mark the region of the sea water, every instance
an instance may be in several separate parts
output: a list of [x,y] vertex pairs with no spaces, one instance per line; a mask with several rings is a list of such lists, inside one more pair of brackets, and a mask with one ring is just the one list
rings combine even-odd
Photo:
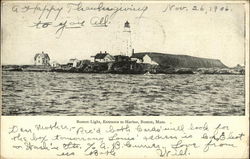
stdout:
[[184,75],[174,74],[127,75],[111,74],[95,74],[73,73],[33,72],[10,72],[4,71],[2,75],[2,115],[55,115],[86,116],[90,115],[99,116],[187,116],[199,116],[203,115],[210,116],[214,115],[221,116],[244,115],[245,111],[244,96],[244,75],[211,75],[189,74]]

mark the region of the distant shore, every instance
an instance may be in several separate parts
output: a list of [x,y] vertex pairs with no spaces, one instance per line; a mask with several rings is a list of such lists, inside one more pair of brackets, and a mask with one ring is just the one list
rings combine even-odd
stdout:
[[55,67],[39,65],[2,65],[2,71],[13,71],[34,72],[56,72],[77,73],[103,73],[124,74],[149,74],[147,73],[154,74],[225,74],[240,75],[244,75],[245,73],[245,68],[241,66],[230,68],[176,68],[172,67],[164,68],[159,66],[143,64],[123,63],[98,63],[94,62],[96,63],[91,63],[87,65],[79,67],[75,67],[64,65],[66,66]]

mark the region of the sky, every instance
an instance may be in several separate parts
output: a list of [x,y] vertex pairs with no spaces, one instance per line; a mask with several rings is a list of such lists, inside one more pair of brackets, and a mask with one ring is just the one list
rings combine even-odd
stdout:
[[[135,52],[158,52],[172,54],[179,54],[207,58],[218,59],[228,66],[235,66],[238,64],[244,65],[245,49],[245,18],[244,6],[240,4],[204,3],[172,3],[154,2],[146,3],[138,2],[134,3],[128,2],[119,3],[111,2],[105,2],[101,4],[98,2],[78,3],[80,2],[62,3],[40,3],[6,2],[2,7],[2,42],[1,60],[2,64],[33,64],[35,54],[43,51],[49,54],[51,61],[56,61],[60,63],[66,63],[70,58],[85,59],[90,59],[92,56],[101,51],[107,51],[112,55],[116,55],[124,52],[124,38],[127,39],[123,31],[125,22],[129,20],[131,28],[131,42]],[[67,27],[78,26],[79,28],[64,29],[62,33],[58,26],[61,22],[62,25],[67,20]],[[48,12],[47,9],[41,17],[41,14],[45,4],[48,9],[53,6],[54,10],[46,17]],[[52,24],[44,28],[41,24],[33,26],[39,22],[48,22]],[[107,20],[106,27],[100,26],[95,22],[103,23],[102,18]],[[103,11],[108,7],[114,9],[123,8],[117,12],[111,11]],[[40,7],[41,10],[31,10],[37,6]],[[94,9],[101,5],[101,10]],[[61,10],[56,19],[59,8]]]

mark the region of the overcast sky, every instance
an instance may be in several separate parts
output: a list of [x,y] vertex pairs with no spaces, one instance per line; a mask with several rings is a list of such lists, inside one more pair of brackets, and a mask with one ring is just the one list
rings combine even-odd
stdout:
[[[46,10],[39,20],[42,11],[27,10],[28,3],[5,3],[2,12],[2,27],[3,35],[2,60],[2,64],[33,64],[34,54],[44,51],[49,54],[52,61],[57,61],[60,63],[65,63],[71,58],[88,59],[100,51],[106,51],[113,55],[120,54],[124,48],[124,44],[120,41],[124,38],[123,27],[126,20],[130,21],[132,46],[136,52],[157,52],[173,54],[180,54],[208,58],[218,59],[228,66],[234,66],[238,64],[244,64],[244,6],[240,4],[203,4],[204,11],[193,11],[193,6],[201,7],[201,4],[161,3],[104,3],[102,7],[108,7],[112,8],[116,7],[135,8],[141,11],[119,11],[112,15],[113,11],[76,11],[77,1],[73,6],[65,3],[56,4],[50,3],[46,5],[49,9],[53,4],[55,9],[63,8],[56,19],[57,11],[52,12],[46,20]],[[96,27],[91,24],[96,20],[108,16],[108,22],[107,27]],[[64,29],[61,35],[58,25],[66,21],[69,28],[72,24],[78,22],[77,26],[81,28]],[[84,3],[80,5],[85,10],[90,7],[94,8],[99,7],[100,3]],[[182,11],[168,10],[164,12],[165,8],[172,5],[185,7]],[[41,24],[38,28],[32,26],[39,21],[52,23],[44,29]],[[37,6],[37,3],[29,3],[30,8]],[[38,6],[43,8],[45,4],[40,4]],[[223,6],[225,11],[220,11]],[[25,5],[27,9],[22,9]],[[82,25],[79,23],[85,21]],[[217,8],[215,13],[214,8]]]

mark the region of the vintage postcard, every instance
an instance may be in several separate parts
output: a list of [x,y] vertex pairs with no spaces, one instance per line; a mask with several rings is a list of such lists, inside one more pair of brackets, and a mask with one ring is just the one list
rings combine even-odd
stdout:
[[249,12],[249,1],[105,1],[2,1],[1,6],[1,116],[1,158],[8,158],[248,158],[249,152]]

